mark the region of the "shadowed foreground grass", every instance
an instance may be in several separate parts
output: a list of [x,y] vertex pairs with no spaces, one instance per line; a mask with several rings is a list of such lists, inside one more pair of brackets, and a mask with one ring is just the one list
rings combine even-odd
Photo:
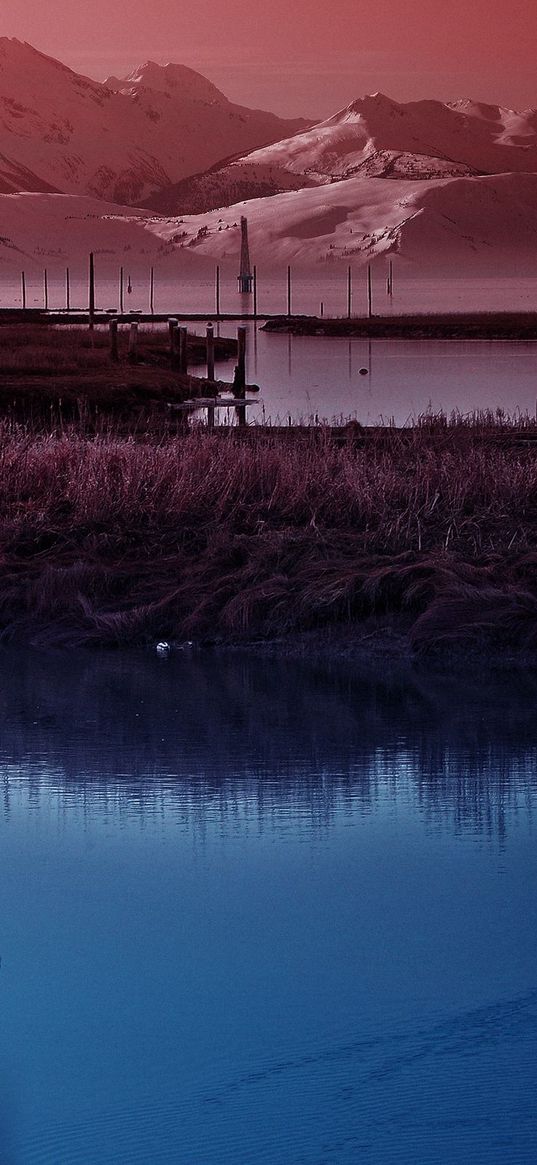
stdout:
[[386,429],[381,441],[336,443],[329,431],[286,441],[265,431],[247,437],[200,432],[162,441],[115,437],[113,430],[95,439],[72,430],[38,437],[14,426],[0,426],[0,629],[4,637],[56,645],[148,643],[163,637],[170,640],[269,637],[379,615],[403,615],[413,649],[424,651],[447,644],[488,642],[537,651],[537,446],[529,442],[536,425],[481,417],[469,422],[432,419],[404,435]]

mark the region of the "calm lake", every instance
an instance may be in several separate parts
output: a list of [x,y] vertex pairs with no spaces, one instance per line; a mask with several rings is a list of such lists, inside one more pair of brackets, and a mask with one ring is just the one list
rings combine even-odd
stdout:
[[[421,341],[368,341],[275,335],[248,324],[247,380],[260,386],[259,402],[247,409],[250,421],[283,424],[317,420],[337,423],[354,417],[362,423],[409,423],[426,411],[466,412],[488,409],[537,414],[537,343]],[[374,275],[374,309],[378,313],[490,310],[534,310],[537,305],[537,279],[522,279],[426,281],[397,275],[395,296],[387,298],[381,274]],[[321,297],[326,315],[346,315],[346,267],[336,275],[332,269],[293,279],[293,311],[314,314],[319,312]],[[214,311],[214,278],[177,283],[156,271],[155,310],[170,313]],[[286,310],[286,274],[259,276],[259,310],[284,314]],[[221,278],[221,311],[252,310],[251,297],[238,297],[235,277],[227,271]],[[97,307],[118,309],[118,280],[97,264]],[[148,311],[148,271],[134,274],[131,295],[124,294],[125,310]],[[65,306],[63,273],[49,271],[49,303],[54,309]],[[87,306],[87,285],[83,271],[73,269],[71,287],[72,305]],[[44,304],[41,272],[27,277],[27,302],[32,308]],[[366,311],[364,271],[354,274],[353,311],[363,315]],[[20,283],[7,280],[0,288],[0,306],[20,305]],[[231,382],[235,361],[217,364],[217,376]],[[222,322],[217,329],[222,335],[236,335],[237,322]],[[235,413],[219,410],[217,420],[228,423]],[[204,333],[204,323],[193,323],[190,330]],[[203,376],[203,366],[194,371]]]
[[0,656],[0,886],[0,1159],[1,1165],[175,1163],[182,1165],[343,1165],[532,1164],[537,1158],[537,719],[537,677],[445,676],[415,670],[365,674],[342,662],[329,665],[216,653],[69,655],[5,651]]

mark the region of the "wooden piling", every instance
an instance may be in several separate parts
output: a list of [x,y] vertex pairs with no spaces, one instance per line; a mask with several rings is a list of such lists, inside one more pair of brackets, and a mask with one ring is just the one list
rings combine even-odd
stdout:
[[253,271],[253,313],[254,319],[257,319],[258,298],[257,295],[257,268],[254,264]]
[[93,331],[95,318],[95,276],[94,255],[92,251],[89,257],[89,329]]
[[186,375],[188,372],[188,332],[187,327],[182,326],[178,331],[179,355],[179,369],[182,374]]
[[217,264],[215,274],[215,307],[216,315],[219,320],[220,317],[220,268]]
[[70,271],[68,266],[66,269],[65,285],[66,297],[66,311],[70,313],[70,306],[71,308],[70,299]]
[[176,367],[176,352],[177,354],[176,337],[175,333],[178,327],[178,320],[173,317],[168,317],[169,346],[170,362],[172,367]]
[[21,273],[21,294],[22,306],[23,310],[26,310],[27,303],[26,298],[26,280],[24,270]]
[[124,313],[124,269],[121,265],[120,269],[119,280],[119,310],[121,315],[125,314]]
[[138,332],[138,323],[133,321],[130,325],[129,334],[128,358],[131,363],[135,363],[137,356]]
[[44,308],[45,312],[48,312],[48,305],[49,307],[48,298],[48,273],[45,267],[43,275],[43,286]]
[[291,266],[288,266],[287,271],[287,316],[290,317],[291,316],[292,296],[292,281]]
[[372,266],[368,265],[367,272],[367,286],[368,308],[368,318],[372,318],[372,280],[371,267]]
[[214,382],[215,376],[215,360],[214,337],[214,330],[212,324],[208,322],[206,330],[206,348],[207,370],[207,379]]
[[393,295],[393,262],[390,258],[389,265],[389,294],[391,298]]
[[110,358],[112,362],[117,363],[119,360],[118,337],[118,320],[114,318],[109,320],[109,324]]
[[[245,396],[246,380],[246,327],[239,327],[237,332],[238,344],[238,363],[235,371],[234,384],[234,395],[237,400],[244,400]],[[246,409],[244,405],[236,407],[236,416],[238,425],[243,427],[246,423]]]
[[350,319],[352,314],[352,270],[350,264],[347,273],[347,318]]
[[150,313],[152,317],[154,314],[154,268],[155,267],[151,266],[150,273],[150,293],[149,297],[150,303]]

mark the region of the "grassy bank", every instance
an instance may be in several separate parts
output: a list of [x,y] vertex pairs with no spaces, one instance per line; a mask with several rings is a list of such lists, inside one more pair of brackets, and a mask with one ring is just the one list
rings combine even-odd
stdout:
[[[129,328],[120,328],[118,338],[118,360],[112,360],[108,330],[32,324],[0,326],[0,416],[19,421],[36,428],[73,422],[98,425],[103,418],[126,421],[131,428],[150,422],[156,428],[166,428],[163,419],[168,402],[179,402],[193,394],[191,377],[181,374],[171,364],[168,331],[164,328],[139,328],[135,355],[129,354]],[[204,338],[190,334],[186,343],[189,370],[206,361],[206,346]],[[237,341],[231,338],[214,337],[215,361],[228,359],[237,353]]]
[[431,313],[424,312],[399,315],[388,315],[376,314],[369,318],[365,317],[339,318],[334,319],[302,316],[291,317],[283,316],[271,319],[263,326],[266,331],[298,335],[362,338],[435,339],[470,340],[537,340],[537,314],[533,312],[465,312]]
[[0,427],[0,629],[3,635],[45,644],[123,644],[274,636],[379,617],[401,618],[411,647],[418,652],[458,643],[492,642],[518,649],[537,649],[537,455],[532,441],[536,426],[483,416],[471,422],[431,420],[404,435],[386,430],[379,441],[338,443],[321,431],[286,442],[268,431],[248,432],[248,437],[197,432],[182,437],[159,439],[117,436],[112,429],[96,439],[72,427],[39,436],[5,423]]

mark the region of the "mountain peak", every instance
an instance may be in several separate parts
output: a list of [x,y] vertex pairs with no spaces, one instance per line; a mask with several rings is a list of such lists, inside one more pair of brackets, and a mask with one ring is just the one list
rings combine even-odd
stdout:
[[227,103],[227,99],[215,85],[200,74],[187,66],[173,62],[161,64],[148,60],[123,79],[109,77],[105,82],[106,86],[120,92],[135,93],[142,89],[147,89],[169,96],[180,94],[190,99],[214,103]]

